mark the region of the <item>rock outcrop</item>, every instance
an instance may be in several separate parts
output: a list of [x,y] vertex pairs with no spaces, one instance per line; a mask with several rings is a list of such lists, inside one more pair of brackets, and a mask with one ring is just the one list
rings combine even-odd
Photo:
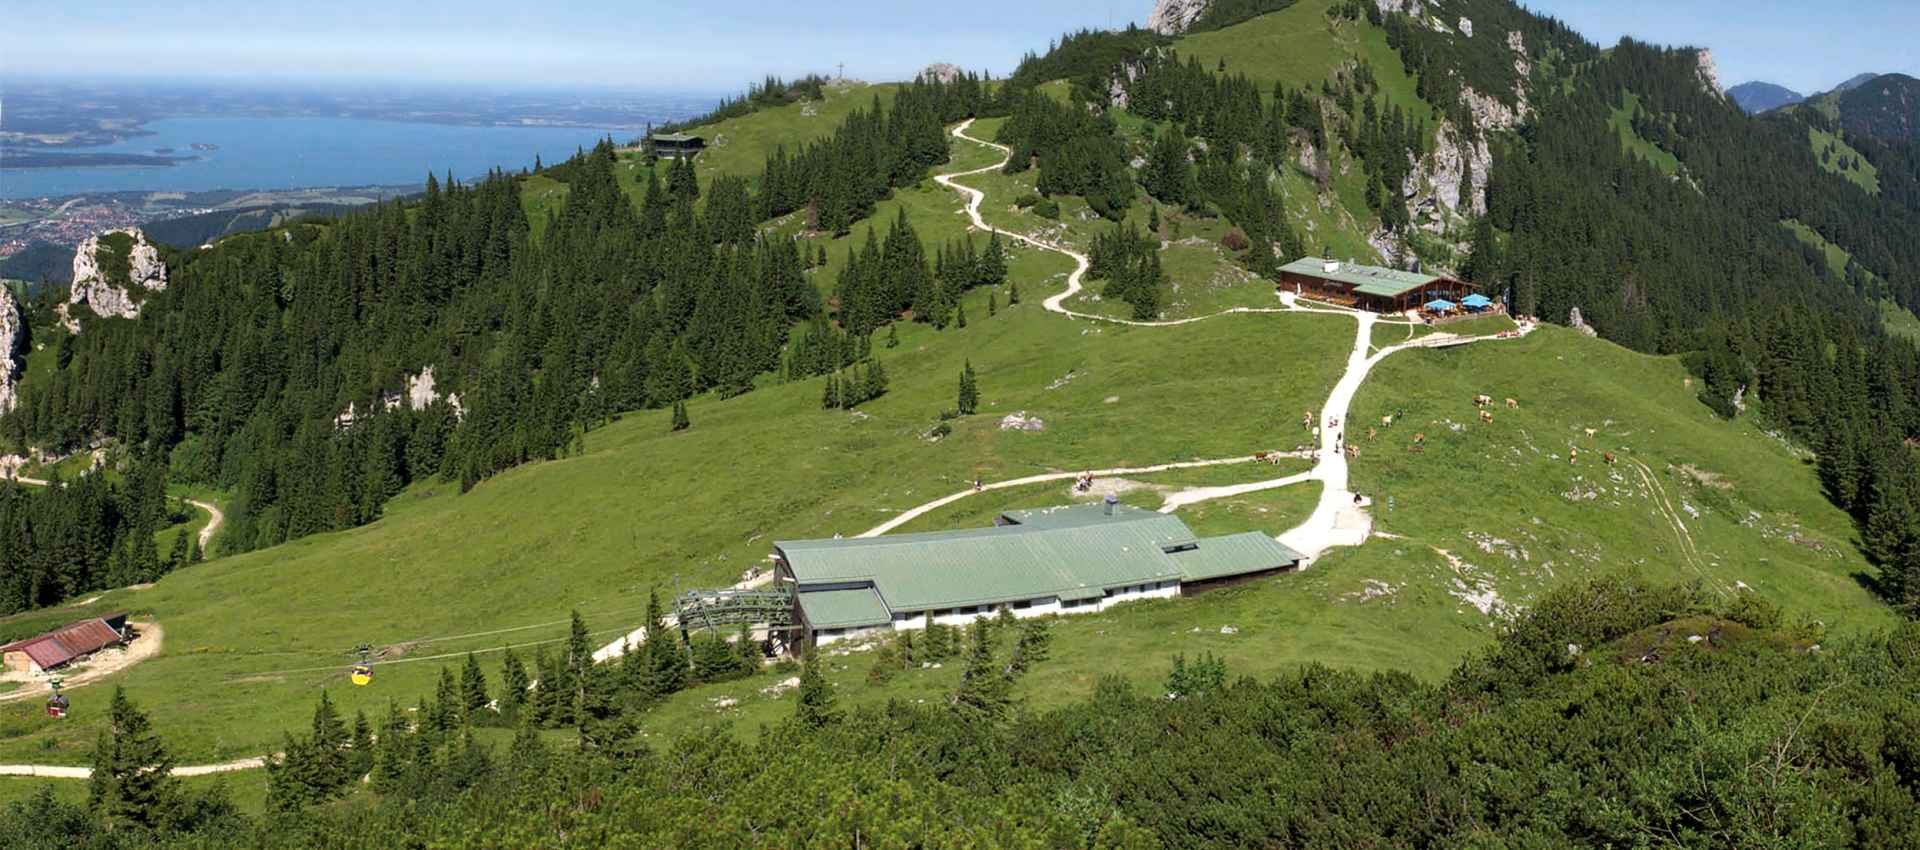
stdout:
[[[1449,212],[1465,215],[1484,213],[1487,181],[1492,168],[1492,156],[1483,133],[1470,144],[1449,119],[1442,119],[1435,132],[1434,153],[1417,162],[1403,184],[1403,193],[1415,210],[1430,201]],[[1460,191],[1462,171],[1471,167],[1470,194],[1462,198]],[[1443,221],[1421,222],[1427,230],[1438,232]]]
[[1211,0],[1157,0],[1148,19],[1147,28],[1162,35],[1178,35],[1182,33],[1204,14],[1211,4]]
[[921,77],[944,84],[951,84],[963,74],[962,70],[959,66],[949,63],[936,63],[928,65],[921,73]]
[[1719,80],[1715,63],[1711,50],[1707,49],[1699,49],[1696,54],[1696,73],[1703,86],[1710,92],[1724,100],[1726,93]]
[[1529,78],[1532,68],[1522,33],[1518,31],[1509,31],[1507,35],[1507,46],[1516,55],[1513,61],[1516,73],[1523,79]]
[[17,405],[18,396],[16,381],[20,368],[25,345],[25,322],[24,317],[10,290],[0,285],[0,415],[9,412]]
[[60,319],[70,332],[78,333],[80,329],[77,308],[83,305],[102,318],[136,318],[146,294],[165,290],[167,283],[167,271],[157,249],[139,228],[126,228],[95,235],[82,242],[76,249],[72,266],[73,275],[69,300],[59,308]]
[[[443,398],[436,388],[433,366],[426,366],[419,374],[406,376],[403,390],[385,392],[377,402],[369,407],[369,411],[388,411],[403,407],[416,411],[426,409]],[[336,417],[335,423],[337,428],[348,428],[362,415],[356,404],[350,403],[347,409]],[[464,416],[464,407],[457,393],[446,394],[445,399],[456,419]]]

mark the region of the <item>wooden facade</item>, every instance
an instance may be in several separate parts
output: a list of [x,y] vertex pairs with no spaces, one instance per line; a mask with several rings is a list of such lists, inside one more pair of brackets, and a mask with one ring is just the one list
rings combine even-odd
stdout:
[[1416,308],[1436,298],[1456,301],[1475,290],[1471,284],[1448,276],[1424,274],[1309,258],[1287,264],[1279,271],[1282,290],[1318,300],[1385,313],[1402,312]]

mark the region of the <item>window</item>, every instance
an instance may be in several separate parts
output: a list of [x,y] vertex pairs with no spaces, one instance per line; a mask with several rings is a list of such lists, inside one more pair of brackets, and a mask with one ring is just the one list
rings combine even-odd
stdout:
[[1030,608],[1032,604],[1032,600],[1017,600],[1012,605],[1013,609],[1021,610]]

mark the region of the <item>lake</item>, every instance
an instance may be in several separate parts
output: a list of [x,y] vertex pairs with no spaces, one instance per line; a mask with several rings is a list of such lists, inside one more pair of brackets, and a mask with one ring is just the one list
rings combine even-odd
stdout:
[[[444,176],[450,169],[457,179],[476,178],[495,166],[513,170],[532,166],[536,154],[548,163],[558,162],[610,133],[619,144],[641,135],[641,131],[567,127],[473,126],[322,117],[188,117],[152,121],[145,126],[151,133],[110,145],[53,149],[63,152],[153,154],[171,148],[170,155],[200,158],[167,166],[103,166],[12,169],[0,162],[0,199],[115,191],[198,191],[220,189],[271,189],[420,183],[429,171]],[[196,150],[194,145],[214,145],[214,150]]]

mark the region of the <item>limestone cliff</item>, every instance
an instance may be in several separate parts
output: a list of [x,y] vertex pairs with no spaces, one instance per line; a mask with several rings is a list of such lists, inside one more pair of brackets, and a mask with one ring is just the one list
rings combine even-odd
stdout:
[[1718,77],[1714,58],[1710,49],[1699,49],[1696,54],[1696,73],[1704,88],[1711,93],[1724,99],[1726,93]]
[[1148,19],[1147,28],[1162,35],[1178,35],[1182,33],[1204,14],[1211,4],[1211,0],[1157,0]]
[[157,249],[137,227],[110,231],[90,237],[77,247],[72,266],[73,276],[69,300],[59,308],[61,320],[70,332],[78,333],[80,329],[77,308],[83,304],[100,318],[134,318],[138,316],[141,303],[148,294],[164,290],[167,285],[167,271]]
[[9,412],[16,406],[18,395],[16,381],[24,357],[25,329],[24,316],[10,290],[0,285],[0,415]]
[[923,70],[920,76],[944,84],[951,84],[963,74],[962,70],[959,66],[949,63],[932,63]]

